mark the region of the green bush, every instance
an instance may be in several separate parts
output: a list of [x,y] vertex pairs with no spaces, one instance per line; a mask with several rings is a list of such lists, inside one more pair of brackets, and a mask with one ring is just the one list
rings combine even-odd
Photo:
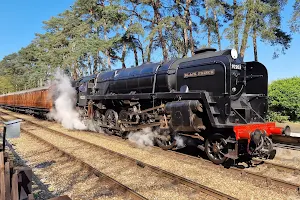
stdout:
[[291,120],[294,121],[299,121],[300,119],[300,77],[292,77],[294,78],[290,78],[277,80],[273,82],[269,85],[269,111],[268,115],[270,120],[281,121]]
[[273,111],[269,111],[267,116],[267,120],[270,121],[281,122],[285,122],[289,121],[289,116],[283,116],[279,113]]

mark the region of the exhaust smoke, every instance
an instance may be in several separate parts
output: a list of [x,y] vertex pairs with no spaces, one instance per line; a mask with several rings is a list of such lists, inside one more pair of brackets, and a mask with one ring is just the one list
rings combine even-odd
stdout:
[[155,131],[151,131],[153,130],[149,127],[148,127],[136,132],[133,132],[129,133],[128,138],[129,141],[136,144],[137,146],[141,148],[149,146],[154,146],[154,143],[155,137],[159,134]]
[[52,86],[50,90],[50,93],[53,100],[53,107],[47,115],[48,119],[53,119],[58,122],[62,124],[62,126],[68,129],[72,129],[85,130],[87,129],[87,126],[80,120],[80,116],[78,112],[75,107],[76,101],[76,90],[72,87],[71,82],[71,81],[68,76],[65,75],[61,70],[57,70],[55,74],[55,80],[51,83]]
[[176,142],[176,145],[178,149],[186,147],[184,140],[181,136],[177,135],[174,137],[174,138]]

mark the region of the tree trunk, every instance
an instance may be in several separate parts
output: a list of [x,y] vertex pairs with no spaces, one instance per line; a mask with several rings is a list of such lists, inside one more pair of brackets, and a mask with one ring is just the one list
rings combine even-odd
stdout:
[[[252,10],[252,2],[251,5],[249,5],[248,10],[246,15],[246,19],[243,33],[242,41],[240,51],[241,57],[244,57],[245,52],[247,45],[248,38],[249,32],[250,29],[252,24],[251,20]],[[249,4],[249,2],[247,3]]]
[[151,55],[153,42],[153,38],[151,38],[147,49],[147,62],[150,62],[151,60]]
[[220,51],[221,49],[221,39],[219,31],[219,25],[216,11],[214,8],[213,12],[215,23],[215,32],[217,36],[218,41],[218,45]]
[[108,49],[107,51],[106,49],[105,53],[107,57],[107,66],[110,71],[111,69],[111,59],[109,53]]
[[138,43],[139,43],[137,47],[135,46],[137,48],[141,51],[142,61],[143,64],[145,62],[145,58],[143,46],[141,42],[140,41],[139,36],[138,38]]
[[193,56],[194,54],[194,42],[193,37],[192,22],[190,12],[190,8],[191,0],[186,0],[186,9],[185,7],[188,23],[188,25],[189,35],[190,33],[189,38],[189,42],[191,53]]
[[99,56],[95,55],[93,60],[94,60],[93,74],[96,74],[98,70],[97,71],[98,61],[98,57]]
[[159,32],[159,38],[161,39],[159,39],[162,46],[163,54],[164,61],[165,60],[169,59],[168,58],[168,54],[165,41],[163,37],[162,29],[160,29]]
[[73,68],[73,79],[76,80],[78,79],[77,68],[77,62],[76,60]]
[[[178,31],[180,30],[181,34],[180,32],[181,38],[185,39],[184,40],[183,48],[183,52],[180,44],[180,48],[177,47],[177,45],[176,45],[176,49],[178,48],[177,52],[178,55],[181,55],[182,52],[182,56],[182,57],[186,57],[185,52],[189,51],[185,49],[186,47],[185,34],[184,27],[183,29],[179,26],[178,25],[176,21],[174,23],[174,28],[175,26]],[[181,7],[180,2],[179,0],[174,0],[174,3],[176,3],[176,7],[178,15],[181,18],[183,18],[181,11]],[[172,40],[172,44],[174,41],[175,40]]]
[[133,47],[135,62],[135,66],[138,66],[138,58],[137,49],[135,45]]
[[233,18],[234,22],[233,21],[234,25],[234,48],[238,51],[239,44],[238,39],[239,35],[238,37],[238,21],[237,17],[238,19],[237,12],[238,12],[237,9],[237,0],[233,0],[233,4],[234,16],[234,20]]
[[143,47],[139,48],[141,52],[142,56],[142,63],[145,63],[145,57],[143,48],[141,48]]
[[[105,54],[107,57],[107,65],[109,70],[111,70],[111,60],[110,56],[109,51],[110,50],[106,49]],[[105,21],[103,27],[104,25],[104,37],[105,41],[108,41],[108,39],[106,27],[106,23]]]
[[190,39],[190,44],[191,54],[194,55],[194,44],[193,33],[192,26],[192,22],[190,14],[190,12],[188,12],[189,25]]
[[95,63],[93,63],[94,65],[92,65],[91,61],[91,57],[88,53],[87,55],[88,61],[87,65],[89,70],[86,71],[89,71],[89,75],[90,74],[94,72],[95,65]]
[[126,50],[126,44],[127,43],[123,42],[122,57],[121,55],[122,68],[126,68],[125,62]]
[[[207,22],[209,21],[205,22],[208,24],[206,24],[207,28],[207,36],[208,42],[207,46],[210,47],[211,45],[211,39],[210,24]],[[208,7],[207,0],[205,0],[205,13],[206,19],[207,21],[209,17],[208,13],[209,9]]]
[[[183,28],[184,40],[184,55],[182,56],[187,57],[189,44],[188,32],[188,28],[190,27],[186,26]],[[183,15],[184,23],[187,24],[188,24],[188,14],[189,4],[189,0],[186,0],[186,7],[184,9],[184,17]]]
[[253,38],[253,44],[254,56],[254,60],[257,61],[258,61],[257,45],[257,35],[256,28],[254,28],[253,31],[253,35],[252,40]]
[[[153,38],[150,38],[149,44],[147,48],[147,53],[146,51],[147,55],[147,62],[150,62],[151,60],[152,47],[153,43]],[[155,19],[153,19],[151,26],[151,31],[154,27]]]
[[[164,40],[162,28],[161,27],[158,31],[159,41],[160,41],[163,53],[163,59],[166,60],[168,59],[168,53],[167,51],[165,39]],[[160,15],[159,10],[160,0],[155,0],[157,1],[152,0],[152,4],[154,11],[155,23],[158,25],[161,20],[161,13]]]
[[184,53],[183,57],[187,57],[188,51],[188,35],[187,28],[185,28],[183,29],[184,37]]

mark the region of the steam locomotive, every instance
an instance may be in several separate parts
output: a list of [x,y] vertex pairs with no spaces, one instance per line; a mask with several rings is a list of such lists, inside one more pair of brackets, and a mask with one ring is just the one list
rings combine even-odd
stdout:
[[[211,48],[195,50],[193,57],[172,60],[159,63],[145,63],[140,66],[126,69],[119,69],[81,78],[72,83],[77,91],[77,105],[82,116],[93,119],[97,126],[109,134],[115,134],[126,137],[129,132],[142,129],[150,126],[157,134],[155,138],[157,145],[164,149],[172,149],[177,147],[176,136],[180,136],[185,139],[186,143],[194,145],[206,153],[209,159],[216,164],[221,164],[230,158],[235,160],[242,156],[257,157],[273,159],[276,153],[270,136],[276,134],[284,134],[288,129],[276,127],[274,122],[265,122],[267,108],[268,73],[265,66],[258,62],[244,62],[235,49],[230,49],[221,51]],[[192,139],[192,143],[188,142]]]

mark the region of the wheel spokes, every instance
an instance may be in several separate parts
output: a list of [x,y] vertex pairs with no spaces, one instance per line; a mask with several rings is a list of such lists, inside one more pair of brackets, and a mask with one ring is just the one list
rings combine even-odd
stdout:
[[213,160],[218,161],[216,160],[222,161],[220,160],[224,159],[226,152],[226,145],[227,147],[226,141],[222,138],[217,138],[215,139],[209,139],[207,142],[207,152]]

